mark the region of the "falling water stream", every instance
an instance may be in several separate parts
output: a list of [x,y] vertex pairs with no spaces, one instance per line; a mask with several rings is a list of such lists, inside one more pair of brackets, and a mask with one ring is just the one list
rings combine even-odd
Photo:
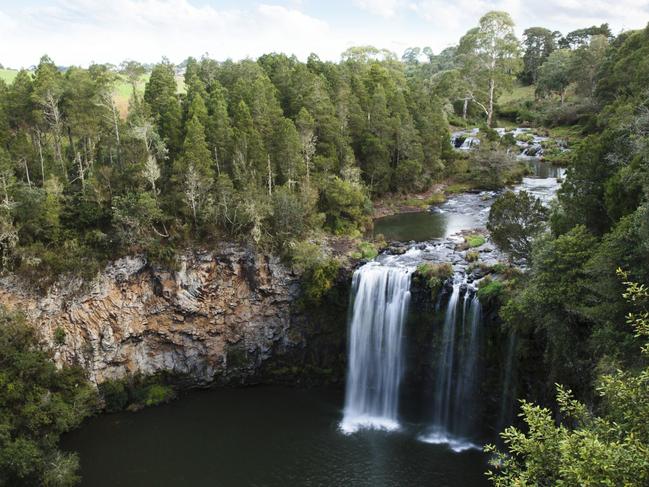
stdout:
[[358,269],[353,276],[353,303],[349,329],[348,371],[344,412],[341,428],[345,433],[352,433],[363,428],[369,428],[393,430],[398,428],[398,408],[399,386],[402,376],[403,363],[402,350],[402,336],[410,295],[410,278],[414,269],[410,268],[386,266],[373,262]]
[[476,435],[476,409],[478,378],[478,362],[480,350],[481,308],[476,292],[462,281],[460,276],[456,276],[446,309],[436,364],[436,376],[432,424],[426,433],[420,437],[422,441],[435,444],[446,444],[455,451],[461,451],[472,448],[480,448],[472,441]]

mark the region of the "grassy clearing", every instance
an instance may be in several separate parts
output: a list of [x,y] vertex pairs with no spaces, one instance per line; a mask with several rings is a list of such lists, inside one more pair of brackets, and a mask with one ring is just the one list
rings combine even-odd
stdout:
[[16,76],[17,76],[18,72],[17,70],[7,69],[0,69],[0,80],[1,80],[8,84],[12,83]]
[[[114,85],[114,99],[118,109],[122,116],[125,117],[128,111],[128,106],[132,91],[132,87],[125,78],[120,75]],[[19,71],[10,69],[0,69],[0,80],[3,80],[7,84],[11,84],[16,77]],[[178,88],[178,93],[184,94],[186,91],[183,76],[176,76],[176,80]],[[148,73],[143,75],[137,87],[139,93],[143,93],[145,85],[148,80],[150,75]]]
[[498,100],[498,104],[506,104],[516,102],[534,101],[535,97],[535,85],[526,86],[516,85],[511,92],[505,92],[500,96]]

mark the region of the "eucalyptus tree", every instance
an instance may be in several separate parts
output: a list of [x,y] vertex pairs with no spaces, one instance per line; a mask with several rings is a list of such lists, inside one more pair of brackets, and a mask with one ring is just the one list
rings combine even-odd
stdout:
[[493,11],[486,14],[480,19],[479,26],[468,31],[461,40],[458,50],[458,55],[462,58],[463,69],[467,79],[467,96],[469,100],[477,104],[486,115],[488,127],[492,126],[495,102],[498,92],[511,86],[520,67],[520,44],[514,33],[514,23],[509,14],[505,12]]

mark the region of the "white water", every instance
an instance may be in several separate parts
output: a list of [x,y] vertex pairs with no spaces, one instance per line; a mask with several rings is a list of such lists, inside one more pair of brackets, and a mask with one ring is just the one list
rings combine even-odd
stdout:
[[386,266],[371,262],[356,270],[353,277],[353,306],[349,324],[348,370],[344,414],[340,427],[344,433],[353,433],[363,428],[394,430],[399,428],[398,415],[398,405],[399,387],[403,372],[402,343],[402,334],[410,296],[410,280],[413,268]]
[[475,431],[475,406],[477,401],[478,369],[478,360],[480,344],[481,307],[476,295],[456,278],[447,307],[442,331],[441,342],[436,368],[436,379],[432,425],[426,433],[420,437],[421,441],[434,444],[444,444],[456,452],[481,448],[470,440]]

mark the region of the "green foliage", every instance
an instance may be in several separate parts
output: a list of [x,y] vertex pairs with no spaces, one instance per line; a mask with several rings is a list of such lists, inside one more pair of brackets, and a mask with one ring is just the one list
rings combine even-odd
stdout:
[[154,406],[168,402],[175,398],[175,393],[173,389],[169,386],[164,385],[160,384],[152,384],[147,387],[145,397],[143,403],[146,407]]
[[501,189],[508,182],[514,179],[514,174],[520,165],[509,151],[504,150],[499,144],[482,142],[479,148],[471,153],[470,158],[469,174],[466,176],[473,187],[489,190]]
[[99,392],[107,412],[118,412],[126,409],[134,411],[143,408],[157,405],[168,402],[176,397],[176,393],[173,387],[167,383],[167,378],[162,375],[143,376],[138,374],[121,379],[103,381],[98,387]]
[[486,123],[489,128],[493,125],[494,107],[497,96],[497,91],[510,89],[520,65],[520,45],[514,33],[514,23],[509,14],[505,12],[493,11],[482,16],[479,22],[479,26],[469,30],[461,40],[457,50],[461,62],[464,82],[461,91],[464,98],[473,102],[480,107],[486,116]]
[[445,194],[442,192],[435,192],[437,193],[433,193],[426,201],[426,204],[430,206],[431,205],[435,205],[444,203],[447,199]]
[[[442,101],[432,93],[423,65],[406,73],[406,66],[390,56],[354,55],[339,64],[321,62],[314,57],[307,63],[273,53],[254,61],[218,63],[208,58],[188,61],[184,81],[179,89],[174,67],[166,58],[148,73],[140,63],[127,61],[118,68],[93,64],[87,69],[73,67],[62,72],[49,57],[43,57],[34,73],[17,72],[10,86],[0,86],[0,173],[2,181],[2,271],[17,270],[47,288],[61,272],[93,270],[123,253],[144,252],[168,261],[175,248],[209,243],[220,238],[237,239],[284,251],[291,242],[325,230],[340,234],[358,235],[368,224],[371,211],[370,194],[424,190],[432,179],[440,179],[448,161],[453,159]],[[66,249],[76,249],[75,259],[57,259]],[[130,95],[127,114],[122,98]]]
[[449,263],[438,264],[432,263],[423,263],[418,266],[414,277],[417,279],[421,279],[430,290],[432,298],[435,299],[442,288],[446,280],[452,277],[454,273],[452,265]]
[[[542,360],[546,368],[544,375],[546,388],[558,381],[582,392],[587,385],[583,383],[583,377],[588,375],[593,365],[587,339],[592,326],[579,310],[588,305],[585,285],[589,278],[585,267],[596,248],[597,239],[582,226],[578,226],[556,239],[546,235],[538,239],[533,248],[532,257],[533,266],[525,285],[503,308],[502,315],[508,324],[522,333],[535,333],[539,355],[535,360]],[[539,392],[542,393],[543,378],[539,378]]]
[[64,345],[65,343],[66,338],[66,334],[64,329],[60,327],[57,327],[54,332],[53,336],[55,345],[60,346]]
[[61,452],[57,447],[59,435],[76,427],[97,408],[97,397],[93,387],[88,383],[80,369],[66,367],[58,371],[49,354],[43,349],[34,328],[25,322],[24,317],[1,309],[0,314],[0,485],[37,485],[70,486],[78,482],[78,458],[75,454]]
[[513,257],[518,259],[523,258],[530,258],[533,240],[544,230],[547,217],[547,211],[538,198],[523,191],[516,193],[508,191],[497,199],[491,207],[487,227],[494,242]]
[[557,46],[557,33],[541,27],[532,27],[525,30],[523,34],[523,43],[525,50],[523,57],[523,68],[519,76],[522,81],[527,84],[535,84],[539,76],[539,71]]
[[465,241],[467,246],[470,248],[479,247],[486,243],[486,239],[484,235],[478,234],[473,234],[465,237]]
[[98,385],[99,392],[104,402],[106,411],[109,412],[116,412],[125,409],[128,403],[129,399],[128,393],[126,389],[124,381],[118,380],[108,380]]
[[300,281],[302,286],[302,299],[304,305],[312,305],[319,304],[325,295],[333,288],[335,281],[339,274],[340,264],[336,259],[332,258],[324,252],[320,246],[305,241],[297,243],[293,246],[291,258],[293,268],[302,276]]
[[324,187],[322,192],[320,206],[326,215],[326,224],[329,229],[337,234],[353,234],[363,227],[368,221],[371,209],[371,203],[362,186],[342,179],[336,176],[331,176]]
[[477,295],[482,305],[486,306],[490,306],[499,301],[501,298],[505,290],[505,286],[502,281],[490,279],[488,276],[480,282]]
[[561,49],[555,51],[550,54],[546,62],[540,67],[538,76],[537,93],[542,94],[557,93],[560,97],[562,105],[564,101],[566,91],[573,79],[573,52],[566,49]]
[[646,341],[649,337],[649,315],[646,310],[649,296],[646,286],[628,282],[625,297],[636,305],[636,312],[628,316],[628,323],[634,327],[637,336],[645,340],[643,351],[645,359],[644,367],[636,372],[620,370],[600,377],[597,391],[600,398],[599,414],[595,414],[584,404],[574,399],[572,391],[557,385],[557,400],[562,420],[559,424],[555,423],[554,416],[549,409],[523,401],[521,416],[525,423],[527,432],[513,426],[500,433],[507,447],[507,452],[500,452],[492,445],[486,447],[486,451],[494,455],[490,463],[495,468],[487,473],[494,485],[645,485],[649,480],[649,395],[649,368],[647,362],[649,351]]
[[378,254],[378,251],[375,245],[370,242],[363,241],[359,243],[357,247],[357,251],[353,252],[351,256],[356,259],[370,260],[375,258]]

